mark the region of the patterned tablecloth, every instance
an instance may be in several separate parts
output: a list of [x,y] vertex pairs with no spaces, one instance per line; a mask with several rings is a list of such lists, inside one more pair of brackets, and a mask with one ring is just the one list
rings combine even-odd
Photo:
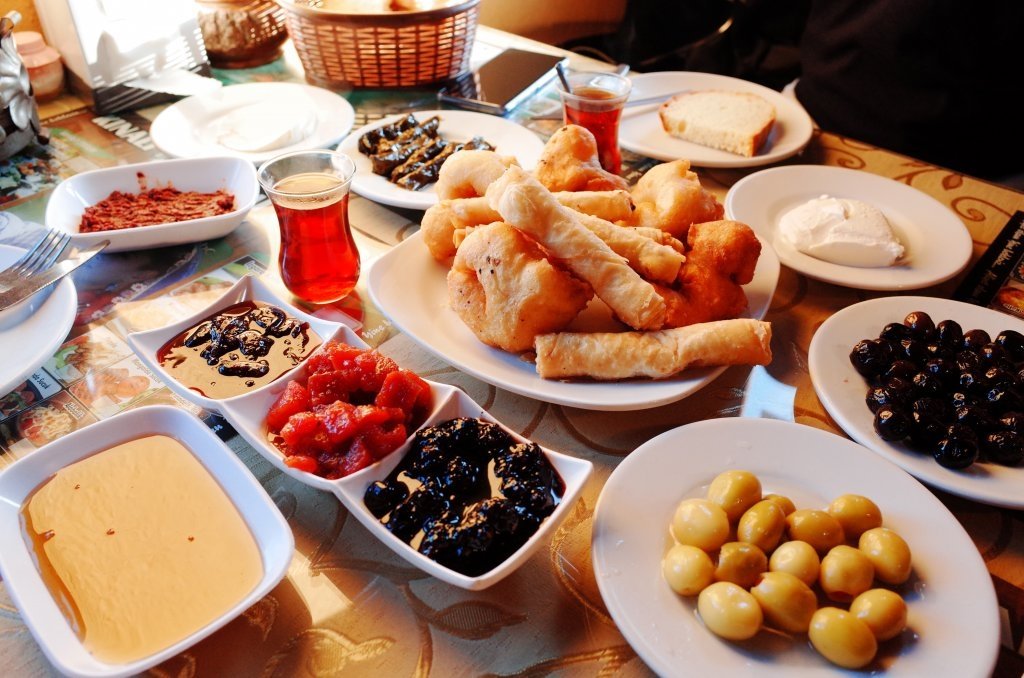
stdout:
[[[548,404],[514,395],[471,377],[437,359],[394,328],[370,302],[363,279],[354,294],[335,308],[354,318],[365,341],[426,378],[458,386],[507,426],[545,446],[593,461],[595,471],[580,500],[549,543],[514,574],[483,593],[464,592],[424,575],[377,541],[331,495],[313,490],[276,470],[217,418],[197,411],[247,463],[287,519],[295,534],[296,550],[287,577],[271,593],[222,630],[152,672],[161,676],[283,675],[642,675],[650,672],[620,634],[602,602],[592,570],[590,544],[594,508],[607,477],[632,450],[659,433],[684,424],[715,417],[762,416],[793,421],[844,435],[816,398],[807,370],[807,348],[817,327],[836,310],[878,294],[817,282],[784,267],[766,320],[772,321],[774,361],[766,368],[731,368],[695,396],[660,408],[635,412],[594,412]],[[273,263],[278,244],[273,209],[263,201],[239,230],[220,241],[133,255],[107,255],[75,276],[83,297],[77,326],[61,351],[16,392],[0,401],[0,470],[43,442],[22,434],[18,422],[36,407],[55,407],[72,415],[71,429],[130,407],[156,402],[180,402],[133,358],[122,339],[129,330],[158,326],[188,309],[197,309],[243,272],[271,269],[264,278],[280,287]],[[889,177],[933,196],[960,216],[973,237],[976,260],[1024,203],[1023,194],[825,132],[816,132],[808,148],[789,163],[843,166]],[[970,534],[988,566],[1001,605],[1002,645],[996,676],[1018,676],[1024,669],[1024,525],[1019,514],[936,492]],[[31,160],[56,176],[82,167],[85,157],[104,165],[156,156],[144,135],[150,111],[138,116],[82,119],[110,131],[133,126],[144,133],[112,149],[108,160],[95,150],[77,155],[70,149],[84,137],[52,121],[61,167],[42,149]],[[349,208],[365,266],[417,230],[419,213],[392,209],[356,197]],[[0,674],[22,676],[53,673],[4,589],[0,588]],[[723,200],[730,186],[755,170],[700,170],[701,181]],[[552,133],[558,123],[527,119],[551,104],[550,92],[536,98],[516,117],[543,136]],[[401,107],[413,94],[384,102],[359,94],[350,97],[367,119]],[[10,204],[10,213],[40,221],[43,199],[20,198]],[[288,67],[273,66],[244,73],[221,72],[223,79],[288,77]],[[130,394],[101,388],[131,375],[148,377],[147,387]],[[524,42],[485,29],[477,49]],[[634,178],[654,163],[627,153],[624,159]],[[922,292],[948,298],[960,278]],[[0,240],[17,240],[17,233],[4,232],[0,212]]]

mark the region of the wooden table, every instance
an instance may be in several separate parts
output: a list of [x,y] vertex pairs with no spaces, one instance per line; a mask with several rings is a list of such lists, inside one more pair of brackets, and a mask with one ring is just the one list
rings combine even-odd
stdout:
[[[774,326],[774,360],[767,369],[731,368],[693,398],[642,412],[594,412],[553,405],[516,396],[468,376],[432,356],[399,331],[369,302],[364,283],[338,308],[361,323],[364,340],[426,378],[458,386],[509,427],[546,446],[593,461],[596,470],[581,499],[550,542],[521,569],[489,590],[472,594],[428,578],[375,540],[334,498],[284,476],[235,435],[228,441],[266,488],[294,530],[297,548],[286,579],[266,597],[221,631],[153,671],[157,675],[546,675],[643,675],[649,672],[620,634],[601,601],[591,566],[590,537],[595,503],[608,476],[633,449],[663,431],[697,420],[741,415],[783,418],[843,435],[816,397],[807,372],[807,349],[815,329],[834,311],[877,294],[820,283],[784,268],[767,318]],[[826,132],[816,132],[807,149],[789,163],[843,166],[886,176],[925,192],[953,210],[970,230],[977,259],[1015,211],[1024,209],[1023,194]],[[995,675],[1018,676],[1024,669],[1020,649],[1024,628],[1024,531],[1020,514],[937,493],[968,531],[991,571],[1001,607],[1004,643]],[[243,256],[248,266],[272,265],[277,247],[276,219],[265,201],[252,210],[247,224],[223,241],[207,245],[176,296],[147,301],[144,294],[95,322],[78,326],[72,334],[110,330],[117,336],[155,322],[153,313],[169,313],[174,304],[199,306],[218,286],[203,280],[229,277],[240,269],[222,266]],[[351,218],[365,265],[417,230],[419,213],[392,209],[356,197],[351,204]],[[52,672],[4,591],[0,588],[0,665],[6,675],[44,675]],[[721,199],[736,181],[756,170],[700,170],[701,181]],[[478,54],[513,45],[538,45],[497,31],[481,29]],[[18,204],[12,211],[30,219],[42,216],[40,204]],[[0,454],[0,469],[31,449],[16,446]],[[918,293],[948,297],[957,280]],[[558,123],[523,121],[542,135],[553,132]],[[626,153],[627,165],[645,170],[651,163]],[[294,72],[295,62],[287,60],[281,72]],[[279,285],[273,270],[264,277]]]

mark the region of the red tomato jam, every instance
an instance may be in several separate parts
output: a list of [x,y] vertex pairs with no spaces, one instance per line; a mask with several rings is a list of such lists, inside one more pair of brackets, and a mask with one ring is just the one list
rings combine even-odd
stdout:
[[398,367],[393,360],[373,350],[365,350],[329,340],[320,351],[307,360],[307,378],[290,381],[267,413],[268,438],[284,455],[287,466],[331,479],[347,476],[382,458],[403,444],[409,433],[423,423],[432,408],[432,395],[429,385],[415,373]]

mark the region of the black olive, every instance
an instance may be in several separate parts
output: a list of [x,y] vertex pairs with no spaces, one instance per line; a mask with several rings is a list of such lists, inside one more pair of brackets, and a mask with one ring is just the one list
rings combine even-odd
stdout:
[[887,405],[881,407],[876,411],[874,419],[874,429],[883,440],[892,441],[902,441],[909,435],[911,427],[911,419],[900,409],[896,409],[891,406]]
[[955,321],[950,319],[940,321],[936,328],[936,336],[939,342],[945,345],[953,347],[958,347],[962,344],[963,332],[961,325]]
[[911,406],[911,413],[933,418],[943,423],[951,421],[954,417],[954,411],[946,400],[939,397],[931,396],[925,396],[914,400]]
[[371,484],[367,489],[364,495],[364,503],[373,515],[379,519],[386,515],[408,497],[408,487],[402,482],[395,480],[382,481],[378,480]]
[[945,435],[946,426],[942,420],[933,415],[921,412],[912,412],[910,422],[910,430],[907,441],[908,446],[916,450],[924,452],[933,452],[937,443]]
[[964,333],[962,345],[965,349],[972,350],[977,350],[986,344],[991,343],[991,338],[987,331],[979,329],[973,329]]
[[981,361],[977,353],[969,350],[961,350],[956,356],[956,364],[961,371],[965,371],[979,366]]
[[882,380],[885,381],[893,377],[897,377],[910,381],[918,371],[917,366],[907,360],[895,360],[882,375]]
[[1004,330],[998,334],[994,342],[1005,350],[1010,359],[1016,362],[1024,361],[1024,335],[1017,331],[1013,330]]
[[982,441],[982,451],[990,461],[1004,465],[1017,466],[1024,460],[1024,435],[1014,431],[999,431],[986,434]]
[[895,357],[902,357],[912,362],[916,365],[921,365],[931,357],[927,350],[925,342],[915,339],[903,339],[897,345]]
[[911,332],[907,326],[901,323],[888,323],[882,330],[879,336],[880,339],[884,339],[893,342],[897,342],[902,339],[906,338],[910,338]]
[[1017,432],[1024,435],[1024,413],[1017,411],[1013,411],[1011,412],[1007,412],[999,418],[999,423],[1005,430]]
[[856,371],[866,378],[871,379],[880,375],[889,365],[890,352],[884,343],[877,340],[862,340],[855,345],[850,354],[850,360]]
[[985,384],[990,387],[1000,387],[1006,389],[1015,388],[1017,381],[1015,375],[1009,370],[1005,369],[1005,366],[993,366],[985,370],[984,375]]
[[933,320],[927,313],[919,311],[913,311],[906,316],[903,323],[910,329],[912,337],[923,340],[930,339],[934,333],[936,328]]
[[954,410],[967,405],[975,404],[976,400],[971,396],[961,391],[955,391],[950,395],[949,402],[953,405]]
[[982,362],[989,364],[1002,360],[1006,358],[1006,351],[999,345],[993,342],[991,342],[981,346],[978,350],[978,355]]
[[925,370],[939,378],[944,388],[949,388],[955,385],[958,380],[958,371],[954,363],[947,359],[943,358],[936,358],[925,363]]
[[941,438],[937,444],[933,456],[940,465],[952,469],[962,469],[968,467],[977,460],[979,453],[979,447],[976,440],[951,437]]
[[944,389],[944,385],[941,379],[936,375],[926,371],[916,373],[912,380],[915,394],[919,397],[936,396],[942,393]]
[[983,373],[976,368],[971,368],[960,373],[957,383],[959,390],[974,395],[978,395],[984,393],[987,382],[986,381]]
[[998,425],[997,421],[987,409],[977,405],[966,405],[957,409],[955,416],[957,422],[970,428],[980,434],[986,432],[994,430]]
[[914,391],[913,384],[910,380],[897,377],[893,377],[885,380],[884,385],[889,392],[891,397],[896,404],[909,406],[914,396]]
[[985,393],[985,401],[992,410],[997,413],[1002,413],[1021,409],[1024,404],[1021,398],[1014,389],[1010,389],[999,386],[995,386]]
[[976,445],[979,441],[979,434],[971,427],[959,422],[955,422],[946,427],[945,438],[973,441]]
[[925,348],[929,356],[932,358],[951,359],[955,357],[955,353],[953,349],[936,341],[932,341],[926,344]]
[[865,401],[870,411],[874,414],[881,407],[887,405],[894,405],[895,403],[888,388],[884,386],[874,386],[869,388],[866,396]]

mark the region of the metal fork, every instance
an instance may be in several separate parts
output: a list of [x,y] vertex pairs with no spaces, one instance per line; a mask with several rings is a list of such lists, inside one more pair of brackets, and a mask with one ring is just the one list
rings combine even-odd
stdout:
[[48,229],[41,239],[10,267],[0,272],[0,284],[8,285],[19,279],[29,277],[40,271],[48,268],[54,264],[66,248],[70,241],[70,235],[66,233]]

